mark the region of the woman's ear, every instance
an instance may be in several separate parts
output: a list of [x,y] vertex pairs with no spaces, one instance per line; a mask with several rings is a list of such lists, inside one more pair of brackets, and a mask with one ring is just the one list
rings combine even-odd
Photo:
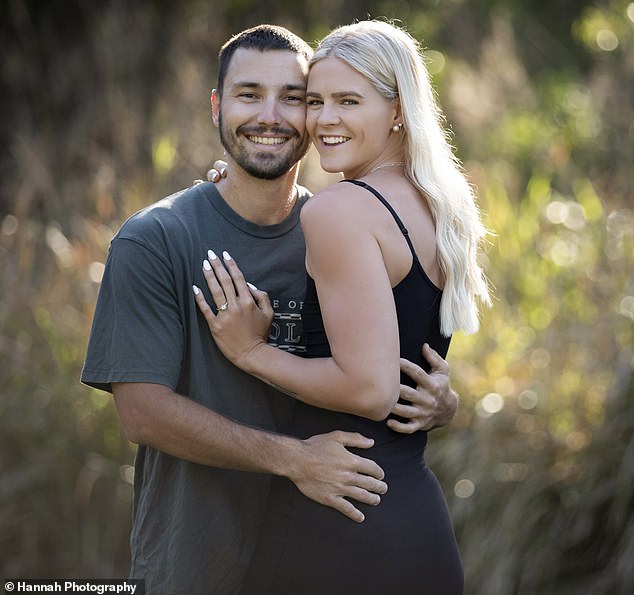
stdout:
[[400,100],[397,98],[393,100],[394,106],[394,112],[392,124],[395,126],[403,126],[403,121]]

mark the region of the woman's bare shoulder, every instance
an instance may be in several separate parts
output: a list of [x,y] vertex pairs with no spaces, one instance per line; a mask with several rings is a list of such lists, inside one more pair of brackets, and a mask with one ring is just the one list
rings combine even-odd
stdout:
[[336,183],[325,188],[316,193],[303,207],[301,213],[302,221],[305,222],[314,219],[323,220],[340,221],[343,217],[354,216],[358,217],[361,214],[363,205],[367,203],[367,191],[361,188],[351,184],[341,183]]

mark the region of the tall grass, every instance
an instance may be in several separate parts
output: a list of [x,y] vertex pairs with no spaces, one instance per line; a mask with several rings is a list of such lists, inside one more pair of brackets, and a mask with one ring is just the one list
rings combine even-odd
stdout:
[[[454,424],[431,435],[428,457],[446,492],[464,560],[469,594],[625,593],[634,590],[633,448],[634,442],[633,319],[634,221],[628,141],[632,141],[632,44],[623,37],[618,51],[608,55],[591,46],[593,26],[626,31],[625,6],[615,1],[585,12],[576,9],[574,26],[585,49],[583,69],[575,61],[539,77],[523,52],[539,25],[520,7],[494,15],[441,7],[434,12],[413,3],[409,22],[434,40],[446,30],[467,32],[478,50],[468,52],[454,39],[435,58],[435,80],[469,175],[478,189],[487,224],[495,231],[486,259],[497,299],[476,337],[455,337],[450,356],[452,380],[463,398]],[[123,219],[143,206],[192,182],[221,153],[211,122],[208,103],[219,43],[239,28],[236,6],[226,1],[218,14],[201,3],[135,3],[134,8],[105,2],[98,11],[70,3],[75,21],[53,7],[14,2],[2,9],[8,33],[1,72],[8,108],[1,129],[7,151],[0,160],[3,183],[0,207],[0,572],[5,577],[122,577],[127,574],[133,449],[123,436],[110,397],[79,385],[79,376],[108,243]],[[305,27],[304,34],[328,29],[324,21],[306,14],[275,21]],[[313,190],[326,183],[312,154],[301,177]],[[270,14],[288,13],[282,2]],[[476,35],[472,23],[488,23]]]

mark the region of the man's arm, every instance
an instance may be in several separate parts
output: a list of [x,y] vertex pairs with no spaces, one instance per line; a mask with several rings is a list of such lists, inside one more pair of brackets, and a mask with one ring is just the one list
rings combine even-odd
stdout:
[[329,506],[358,522],[364,521],[364,516],[347,498],[375,506],[387,490],[382,469],[374,462],[351,453],[346,447],[371,448],[373,441],[358,434],[337,431],[303,440],[264,431],[234,422],[162,385],[146,383],[113,383],[114,400],[126,434],[132,442],[149,446],[176,457],[204,465],[280,475],[289,478],[304,495],[324,505]]
[[431,366],[430,373],[426,372],[417,365],[405,359],[401,359],[401,370],[416,382],[416,389],[402,384],[400,398],[412,404],[397,403],[393,409],[392,413],[408,420],[407,422],[400,422],[394,419],[388,419],[387,423],[390,428],[398,432],[409,434],[419,430],[429,431],[434,428],[444,426],[451,422],[457,410],[459,398],[457,393],[451,388],[449,378],[449,367],[446,361],[433,349],[429,345],[425,344],[422,349],[423,355]]

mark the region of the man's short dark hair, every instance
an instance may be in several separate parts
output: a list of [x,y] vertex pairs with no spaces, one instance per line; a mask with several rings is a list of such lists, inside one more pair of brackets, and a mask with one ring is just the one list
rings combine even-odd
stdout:
[[301,55],[309,62],[313,52],[312,48],[302,39],[287,29],[279,26],[265,24],[244,30],[230,38],[221,48],[218,56],[219,64],[217,89],[218,95],[222,96],[224,81],[231,59],[236,50],[240,48],[249,49],[255,49],[260,51],[281,50],[291,51]]

